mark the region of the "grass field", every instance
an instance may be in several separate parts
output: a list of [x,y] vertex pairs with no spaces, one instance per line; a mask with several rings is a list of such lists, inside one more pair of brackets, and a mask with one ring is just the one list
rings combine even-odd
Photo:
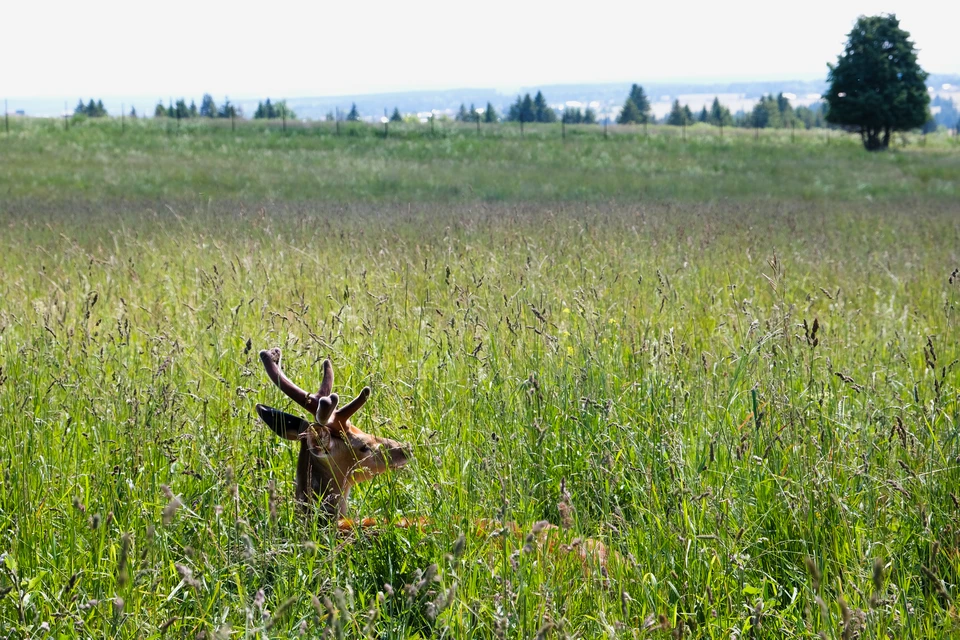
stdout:
[[[960,555],[960,156],[946,139],[870,156],[854,140],[711,138],[707,129],[686,141],[618,132],[608,140],[548,132],[476,140],[468,127],[434,139],[265,132],[128,130],[122,137],[98,123],[64,131],[22,124],[0,143],[0,591],[0,629],[6,637],[473,637],[934,638],[960,635],[957,607]],[[422,531],[387,527],[344,537],[319,520],[301,518],[293,502],[294,445],[278,439],[255,418],[257,401],[297,412],[262,373],[256,351],[282,346],[287,373],[309,388],[319,381],[322,358],[332,357],[342,397],[373,387],[357,426],[414,444],[414,464],[363,485],[353,494],[353,513],[387,519],[426,515],[434,523]],[[524,540],[472,534],[471,522],[481,518],[512,520],[526,530],[542,518],[570,528],[563,536],[600,538],[621,556],[602,574],[561,553],[523,552]]]

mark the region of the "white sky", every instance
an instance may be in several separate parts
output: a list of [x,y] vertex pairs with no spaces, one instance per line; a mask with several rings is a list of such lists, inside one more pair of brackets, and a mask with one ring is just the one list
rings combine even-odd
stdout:
[[155,96],[199,95],[208,91],[216,97],[313,96],[405,90],[475,87],[509,90],[532,85],[628,81],[687,80],[702,81],[804,79],[825,77],[827,61],[834,61],[857,15],[895,12],[920,49],[920,62],[928,72],[960,73],[960,3],[955,0],[809,0],[797,2],[758,1],[552,2],[505,0],[456,1],[447,3],[347,0],[307,2],[172,2],[4,0],[0,16],[0,97]]

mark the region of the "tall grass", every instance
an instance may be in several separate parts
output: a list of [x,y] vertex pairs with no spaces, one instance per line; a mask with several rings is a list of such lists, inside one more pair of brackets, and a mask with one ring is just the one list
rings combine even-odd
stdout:
[[[197,199],[169,207],[78,199],[42,204],[41,195],[70,162],[61,155],[55,168],[36,170],[32,203],[8,198],[0,222],[0,456],[5,470],[0,488],[0,625],[10,637],[204,637],[321,635],[353,637],[737,637],[947,637],[959,632],[955,603],[960,566],[960,414],[957,316],[960,293],[960,206],[932,196],[905,202],[754,201],[642,204],[321,204],[295,201],[255,206]],[[363,486],[354,494],[354,513],[378,517],[429,516],[434,524],[423,531],[385,528],[344,538],[317,520],[300,518],[291,498],[295,450],[256,422],[255,402],[290,408],[259,368],[257,349],[281,345],[289,374],[308,387],[319,380],[321,358],[332,357],[344,397],[369,384],[375,392],[356,420],[361,428],[413,443],[415,464]],[[601,538],[623,557],[603,575],[560,554],[524,553],[522,541],[478,536],[469,524],[477,518],[563,523],[566,513],[573,536]],[[167,145],[204,144],[161,138],[143,161],[161,165]],[[186,154],[183,181],[190,183],[197,162]],[[165,177],[156,181],[184,195],[188,187]],[[850,149],[826,160],[856,164]],[[97,157],[89,139],[76,155]],[[69,143],[45,140],[59,155]]]

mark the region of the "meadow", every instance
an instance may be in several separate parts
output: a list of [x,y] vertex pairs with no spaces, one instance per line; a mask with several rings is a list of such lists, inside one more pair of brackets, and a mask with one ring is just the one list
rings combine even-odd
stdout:
[[[0,630],[5,637],[746,638],[927,638],[960,636],[957,600],[960,564],[960,152],[946,137],[871,156],[852,138],[809,132],[760,139],[693,128],[684,142],[667,132],[612,131],[609,137],[545,129],[481,138],[468,126],[429,137],[400,129],[385,140],[369,128],[337,137],[329,131],[255,128],[168,131],[141,121],[119,135],[114,122],[81,124],[64,133],[55,123],[19,122],[0,144]],[[414,462],[355,489],[351,510],[387,521],[426,515],[428,527],[340,533],[320,519],[302,517],[292,499],[296,448],[265,429],[252,408],[258,401],[302,415],[266,378],[256,352],[281,346],[287,373],[309,389],[319,382],[322,358],[332,358],[343,398],[371,385],[374,394],[354,420],[361,429],[413,444]],[[564,537],[600,539],[618,555],[605,570],[526,545],[523,537],[477,534],[478,519],[517,523],[525,532],[544,519],[562,527]]]

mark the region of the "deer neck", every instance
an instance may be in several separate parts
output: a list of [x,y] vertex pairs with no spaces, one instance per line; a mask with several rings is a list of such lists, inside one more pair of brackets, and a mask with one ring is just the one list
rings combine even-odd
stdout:
[[317,503],[321,514],[329,518],[341,518],[346,516],[349,510],[349,496],[351,485],[333,473],[329,466],[315,461],[312,457],[305,443],[301,443],[298,459],[296,479],[296,499],[301,504],[307,506]]

